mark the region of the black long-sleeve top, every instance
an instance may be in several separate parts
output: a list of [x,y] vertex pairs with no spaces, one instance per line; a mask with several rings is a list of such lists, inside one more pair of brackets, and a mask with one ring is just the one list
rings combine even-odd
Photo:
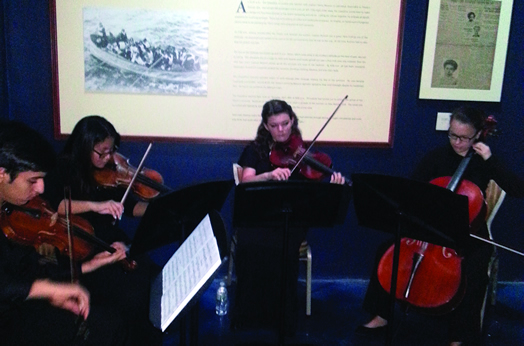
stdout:
[[[87,220],[93,226],[96,236],[109,244],[116,241],[120,241],[126,243],[130,243],[130,240],[126,233],[118,227],[111,215],[101,214],[94,212],[85,212],[77,215]],[[68,180],[67,172],[71,171],[68,161],[64,160],[59,162],[58,168],[48,173],[45,178],[45,191],[43,196],[50,204],[52,208],[57,209],[59,204],[64,198],[64,188]],[[78,184],[70,184],[71,192],[71,199],[75,200],[99,202],[109,200],[120,201],[125,191],[124,189],[114,188],[106,188],[99,186],[92,188],[90,192],[83,192]],[[138,201],[130,194],[124,203],[124,214],[127,216],[132,216],[134,207]]]
[[41,257],[33,247],[18,244],[6,238],[5,234],[0,234],[0,322],[7,317],[8,311],[15,305],[23,301],[27,298],[33,283],[38,279],[43,279],[47,278],[56,281],[66,281],[70,280],[69,268],[62,267],[55,264],[41,262]]
[[[474,154],[464,173],[463,178],[472,182],[478,186],[484,194],[490,180],[494,180],[508,195],[519,198],[524,197],[524,179],[508,169],[493,155],[488,160],[484,160],[480,155]],[[428,153],[421,161],[413,173],[412,178],[424,182],[428,182],[436,178],[444,176],[452,176],[457,169],[463,158],[455,152],[451,146],[448,145],[434,150]]]

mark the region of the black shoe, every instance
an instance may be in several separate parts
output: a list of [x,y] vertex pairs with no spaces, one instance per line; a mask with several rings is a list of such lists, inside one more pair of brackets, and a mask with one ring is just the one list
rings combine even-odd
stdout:
[[374,328],[369,328],[362,325],[360,325],[355,329],[355,333],[356,335],[365,336],[379,336],[384,335],[387,330],[387,326],[388,325]]

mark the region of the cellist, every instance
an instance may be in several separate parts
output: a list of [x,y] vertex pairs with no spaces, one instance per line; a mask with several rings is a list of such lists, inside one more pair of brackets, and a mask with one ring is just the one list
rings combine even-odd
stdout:
[[[34,247],[18,244],[1,233],[0,238],[0,339],[4,345],[124,345],[127,333],[123,320],[111,309],[91,305],[89,292],[79,284],[69,282],[71,274],[68,268],[64,269],[53,263],[40,263],[41,258]],[[51,146],[39,133],[20,123],[14,122],[2,122],[0,126],[0,206],[6,203],[21,206],[43,192],[44,188],[43,178],[55,162],[54,152]],[[113,254],[106,253],[98,256],[78,269],[83,272],[95,269],[112,261],[117,261],[125,257],[125,253],[117,251]]]
[[[462,178],[474,182],[484,194],[490,180],[494,180],[508,195],[516,197],[524,197],[524,180],[507,169],[492,153],[489,146],[485,143],[478,140],[485,126],[486,116],[484,112],[478,109],[469,107],[460,107],[452,112],[448,134],[449,143],[428,153],[421,161],[414,172],[412,178],[424,182],[428,182],[435,178],[452,175],[471,148],[475,152]],[[488,283],[487,268],[494,247],[471,237],[462,254],[464,256],[462,269],[465,273],[467,282],[466,289],[463,299],[453,311],[445,315],[448,322],[448,339],[451,345],[480,345],[480,315],[485,292],[479,287],[485,287]],[[377,252],[377,259],[364,300],[363,308],[374,317],[365,324],[358,327],[355,333],[361,335],[377,335],[384,331],[388,323],[389,307],[389,294],[382,287],[377,278],[377,268],[379,260],[391,243],[383,245]],[[478,236],[489,238],[485,222],[477,232]]]

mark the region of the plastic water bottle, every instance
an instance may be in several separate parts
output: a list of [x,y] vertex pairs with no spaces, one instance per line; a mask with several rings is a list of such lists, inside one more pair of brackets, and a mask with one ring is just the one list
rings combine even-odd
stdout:
[[217,290],[216,297],[216,314],[219,316],[223,316],[227,314],[228,310],[229,303],[228,298],[228,294],[227,289],[225,285],[225,282],[220,282],[220,286]]

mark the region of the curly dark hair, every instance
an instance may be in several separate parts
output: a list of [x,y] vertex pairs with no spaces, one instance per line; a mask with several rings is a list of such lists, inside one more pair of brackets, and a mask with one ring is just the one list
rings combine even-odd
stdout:
[[450,65],[455,69],[453,70],[457,70],[458,66],[457,62],[455,60],[449,59],[447,60],[443,63],[444,68],[446,65]]
[[263,158],[268,156],[271,148],[273,144],[273,140],[271,135],[264,125],[267,125],[269,117],[278,114],[284,113],[288,114],[293,123],[292,128],[292,133],[301,137],[301,133],[298,127],[298,119],[291,106],[287,103],[285,101],[273,99],[265,103],[262,109],[262,114],[261,112],[262,119],[257,131],[257,134],[254,142],[257,153]]

